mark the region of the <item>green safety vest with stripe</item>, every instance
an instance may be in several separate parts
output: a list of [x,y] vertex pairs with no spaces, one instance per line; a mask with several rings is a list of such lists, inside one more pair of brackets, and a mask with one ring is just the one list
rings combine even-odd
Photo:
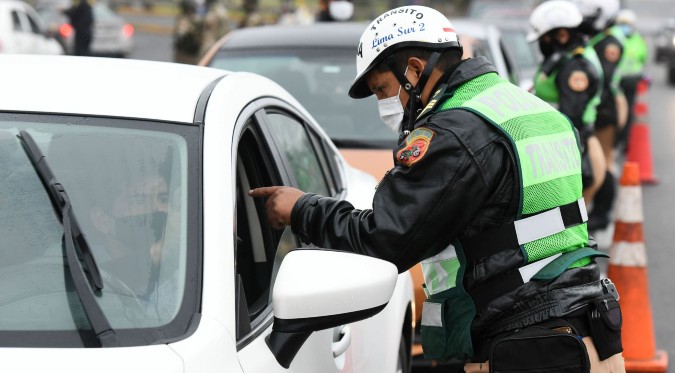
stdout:
[[[625,46],[626,36],[617,24],[606,29],[602,32],[592,37],[588,42],[588,46],[592,48],[606,38],[606,37],[611,36],[615,37],[621,46],[623,51],[618,62],[614,73],[607,82],[610,89],[613,95],[622,94],[620,87],[620,81],[624,73],[624,66],[623,66],[625,59]],[[605,76],[605,80],[609,77]]]
[[[597,92],[586,105],[582,117],[583,125],[587,128],[593,128],[597,114],[597,107],[601,101],[601,97],[603,84],[603,72],[601,64],[596,52],[593,48],[587,48],[579,47],[567,53],[558,65],[561,66],[566,62],[574,58],[585,58],[595,68],[599,81]],[[534,80],[534,94],[543,100],[555,106],[559,103],[559,90],[556,83],[556,79],[560,71],[560,67],[556,67],[551,73],[547,75],[542,72],[541,68],[537,70]]]
[[[443,94],[432,112],[451,110],[468,110],[478,115],[500,131],[509,139],[518,163],[521,191],[521,196],[516,220],[470,238],[455,242],[437,255],[422,262],[427,298],[423,306],[421,325],[423,349],[426,358],[445,360],[451,358],[467,359],[473,355],[471,325],[476,312],[496,298],[532,280],[552,280],[568,268],[580,267],[590,263],[592,256],[606,256],[588,247],[587,216],[582,196],[581,157],[576,134],[570,121],[544,101],[501,78],[495,73],[486,73],[461,85],[453,92]],[[464,273],[472,273],[469,265],[480,259],[505,251],[512,250],[521,252],[525,260],[519,268],[506,269],[504,275],[497,275],[488,287],[480,285],[473,288],[464,287]]]
[[623,76],[637,76],[641,74],[648,59],[648,45],[642,36],[638,32],[633,32],[631,35],[626,37],[624,45],[624,56],[622,64],[622,72]]

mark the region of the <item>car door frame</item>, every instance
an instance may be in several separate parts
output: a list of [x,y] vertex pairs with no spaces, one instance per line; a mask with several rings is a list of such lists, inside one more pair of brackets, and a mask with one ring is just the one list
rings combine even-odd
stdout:
[[[341,179],[336,161],[329,156],[325,148],[327,144],[317,144],[316,139],[322,140],[320,132],[313,128],[306,116],[285,101],[275,98],[267,97],[253,101],[242,110],[236,123],[233,135],[233,154],[238,154],[239,141],[246,130],[252,126],[256,128],[263,139],[261,144],[267,147],[268,156],[272,156],[280,180],[286,185],[297,187],[298,183],[290,169],[290,165],[269,127],[268,110],[290,116],[301,124],[311,142],[312,147],[315,152],[321,151],[326,163],[320,164],[325,177],[333,179],[333,188],[330,193],[337,197],[345,191],[342,185],[337,182]],[[330,329],[314,333],[301,351],[291,367],[289,372],[310,372],[318,370],[329,372],[350,372],[351,364],[340,366],[340,362],[332,357],[331,347],[335,337],[334,330]],[[273,318],[273,311],[271,302],[266,305],[265,310],[252,322],[250,331],[237,339],[236,344],[242,366],[245,372],[248,364],[264,364],[260,361],[272,361],[282,372],[287,370],[278,365],[269,351],[260,355],[261,343],[260,339],[267,338],[271,330]],[[241,316],[236,316],[236,329],[240,328]],[[240,313],[238,302],[235,302],[235,312]],[[316,355],[329,355],[328,359],[321,359]],[[248,123],[251,118],[256,119],[254,124]],[[326,174],[324,167],[328,167],[330,175]],[[315,138],[306,131],[311,131],[315,133]],[[252,362],[253,356],[257,356],[258,361]],[[270,278],[270,289],[274,278]],[[318,368],[311,364],[322,364]],[[235,285],[240,282],[235,277]],[[234,276],[238,276],[235,269]],[[236,158],[233,163],[237,162]]]

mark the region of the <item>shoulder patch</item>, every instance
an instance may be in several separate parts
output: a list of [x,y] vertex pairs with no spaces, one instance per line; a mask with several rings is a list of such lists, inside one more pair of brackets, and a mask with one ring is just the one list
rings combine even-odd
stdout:
[[603,53],[604,57],[608,62],[615,63],[619,60],[621,53],[620,47],[616,44],[615,43],[611,43],[607,45],[606,46]]
[[400,164],[409,167],[423,158],[427,151],[430,145],[430,143],[435,134],[432,130],[423,127],[419,127],[411,132],[405,139],[405,145],[396,154],[396,161]]
[[568,80],[568,85],[571,90],[577,92],[583,92],[588,88],[589,84],[589,79],[586,73],[580,70],[577,70],[572,72]]

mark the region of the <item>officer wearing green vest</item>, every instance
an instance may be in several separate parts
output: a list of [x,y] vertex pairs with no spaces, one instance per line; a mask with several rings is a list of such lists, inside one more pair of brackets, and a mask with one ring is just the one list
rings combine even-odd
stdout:
[[[355,99],[375,95],[382,120],[401,136],[393,154],[395,165],[378,185],[371,210],[356,210],[349,202],[279,186],[251,190],[251,197],[265,197],[269,223],[280,230],[288,224],[303,241],[327,249],[348,251],[389,260],[402,272],[422,261],[427,299],[423,308],[421,330],[425,357],[441,360],[460,359],[469,373],[520,367],[524,371],[547,371],[545,367],[559,366],[583,373],[602,366],[623,370],[618,295],[611,281],[601,278],[594,258],[605,255],[593,248],[586,229],[587,214],[582,196],[581,157],[578,137],[571,122],[547,103],[498,76],[492,64],[483,57],[461,60],[462,49],[452,23],[441,13],[425,6],[405,6],[382,13],[363,32],[356,53],[357,75],[348,94]],[[530,351],[543,348],[544,353],[533,356]]]
[[603,73],[603,90],[600,103],[597,108],[597,113],[595,125],[595,134],[602,146],[608,169],[604,182],[594,199],[593,209],[589,216],[589,230],[593,231],[606,228],[610,222],[610,213],[613,207],[616,193],[616,179],[611,169],[614,163],[617,135],[626,123],[628,111],[626,100],[620,87],[621,69],[625,37],[623,33],[614,23],[617,14],[619,10],[619,0],[572,0],[579,8],[584,18],[578,29],[589,37],[588,45],[594,48],[601,62]]
[[594,49],[587,46],[582,33],[577,29],[583,18],[577,6],[566,0],[550,0],[539,5],[530,16],[531,31],[528,35],[528,41],[537,42],[544,59],[534,78],[534,94],[551,104],[568,117],[579,133],[582,146],[582,175],[584,199],[589,202],[603,183],[607,169],[601,146],[594,134],[597,109],[602,91],[603,73],[599,59]]
[[616,20],[616,24],[625,35],[624,51],[624,55],[621,66],[622,75],[620,85],[626,97],[628,106],[628,119],[625,127],[619,135],[619,144],[624,146],[633,120],[633,109],[637,85],[641,81],[646,78],[644,74],[644,67],[648,60],[648,46],[645,40],[635,27],[636,17],[635,12],[629,9],[623,9],[619,11]]

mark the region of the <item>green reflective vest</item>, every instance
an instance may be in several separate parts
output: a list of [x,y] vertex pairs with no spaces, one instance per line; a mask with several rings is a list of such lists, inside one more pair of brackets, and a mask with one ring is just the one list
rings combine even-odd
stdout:
[[[595,69],[600,80],[597,92],[585,106],[582,118],[584,126],[588,128],[593,128],[597,114],[597,107],[601,100],[603,73],[599,58],[593,48],[585,48],[581,47],[568,52],[563,58],[564,62],[574,58],[583,58],[588,60]],[[553,105],[559,104],[559,90],[555,80],[561,68],[556,68],[550,75],[546,75],[538,68],[534,80],[534,94],[543,100]]]
[[[501,78],[495,73],[487,73],[465,83],[450,95],[435,111],[456,110],[468,110],[480,116],[504,134],[510,141],[517,158],[521,189],[517,222],[530,219],[520,219],[524,215],[538,214],[535,218],[554,212],[555,208],[582,200],[581,156],[575,131],[569,120],[544,101]],[[427,298],[423,307],[421,328],[424,357],[442,360],[452,358],[466,359],[472,357],[471,325],[476,313],[475,303],[464,286],[464,275],[467,270],[466,256],[460,241],[456,241],[441,253],[422,262]],[[522,268],[544,263],[533,279],[541,272],[547,272],[547,279],[555,278],[566,269],[587,265],[594,254],[583,253],[589,250],[586,224],[582,223],[545,236],[527,241],[519,247],[525,259]],[[522,232],[526,235],[532,232]]]
[[648,59],[648,45],[642,36],[638,32],[634,32],[626,37],[624,47],[624,56],[622,66],[622,72],[623,76],[635,76],[641,74]]

